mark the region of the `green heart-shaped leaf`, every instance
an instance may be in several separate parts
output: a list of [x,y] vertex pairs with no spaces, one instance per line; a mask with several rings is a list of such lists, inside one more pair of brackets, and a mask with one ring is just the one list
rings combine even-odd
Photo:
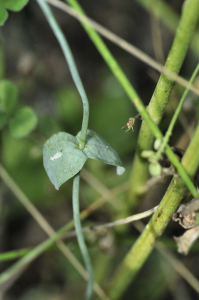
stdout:
[[54,185],[57,191],[61,185],[80,171],[85,163],[87,158],[83,151],[78,149],[78,143],[77,138],[67,133],[62,132],[53,135],[44,145],[43,152],[43,157],[44,167],[51,181]]
[[99,160],[105,163],[113,165],[118,167],[118,174],[122,174],[124,170],[122,163],[119,157],[114,149],[102,138],[98,134],[91,130],[87,130],[86,144],[83,150],[79,150],[80,131],[76,137],[75,137],[67,133],[61,132],[52,136],[44,145],[43,151],[43,155],[44,167],[51,181],[54,185],[57,190],[61,185],[80,171],[88,158]]

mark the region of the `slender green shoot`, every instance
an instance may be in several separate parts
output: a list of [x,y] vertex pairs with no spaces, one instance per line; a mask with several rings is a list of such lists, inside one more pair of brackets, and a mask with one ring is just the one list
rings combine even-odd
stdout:
[[79,206],[79,187],[80,175],[79,173],[74,177],[73,182],[73,211],[75,226],[76,231],[77,235],[77,238],[81,251],[85,264],[88,274],[88,282],[85,299],[87,300],[91,299],[93,288],[93,283],[94,281],[93,276],[93,272],[91,263],[87,249],[84,239],[82,230],[81,223],[79,215],[80,215]]
[[89,116],[89,103],[82,83],[77,70],[70,48],[67,41],[55,19],[54,16],[51,11],[49,6],[45,1],[41,0],[37,0],[37,1],[43,12],[59,43],[67,62],[73,79],[79,93],[81,97],[83,105],[83,117],[81,133],[80,141],[79,146],[80,149],[83,149],[85,145],[86,135],[88,126]]
[[[68,62],[69,68],[75,84],[77,88],[82,99],[83,105],[83,116],[82,127],[79,146],[80,149],[84,149],[87,131],[89,116],[89,105],[87,97],[80,78],[77,69],[71,52],[68,44],[50,9],[48,5],[45,1],[41,0],[37,0],[38,4],[39,4],[55,35],[60,44],[67,62]],[[77,233],[77,237],[84,261],[85,261],[86,267],[88,274],[88,284],[86,294],[86,300],[91,299],[93,288],[93,275],[91,263],[83,236],[81,228],[81,224],[79,210],[79,179],[80,175],[79,174],[74,177],[73,192],[73,202],[74,218],[75,226]]]
[[11,260],[22,257],[29,253],[32,249],[30,248],[26,248],[24,249],[16,250],[3,253],[0,253],[0,261],[6,261]]
[[[169,141],[169,139],[172,134],[173,129],[178,117],[181,110],[186,97],[190,89],[186,88],[183,94],[176,110],[175,111],[174,115],[171,121],[167,131],[163,139],[162,143],[155,156],[155,157],[157,161],[161,158],[161,154],[164,150]],[[192,83],[194,80],[199,70],[199,62],[189,82]]]

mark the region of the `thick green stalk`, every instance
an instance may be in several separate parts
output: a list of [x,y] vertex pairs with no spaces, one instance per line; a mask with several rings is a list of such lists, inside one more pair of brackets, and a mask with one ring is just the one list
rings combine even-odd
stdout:
[[[166,62],[165,67],[169,70],[177,74],[179,73],[181,67],[183,62],[197,22],[199,14],[199,0],[189,0],[184,3],[181,19],[170,51]],[[151,150],[153,146],[153,135],[150,129],[146,123],[142,122],[137,146],[136,153],[133,165],[132,172],[130,179],[130,188],[128,194],[128,200],[133,209],[137,205],[140,196],[139,192],[146,183],[148,176],[148,162],[140,156],[141,152],[145,150]],[[151,117],[156,124],[160,122],[166,105],[169,99],[174,83],[174,81],[163,74],[162,73],[159,80],[151,100],[148,107],[148,111]]]
[[76,230],[78,243],[81,250],[81,251],[88,274],[88,281],[86,293],[85,298],[85,300],[90,300],[92,295],[93,287],[93,282],[94,282],[93,278],[93,274],[92,267],[87,248],[84,239],[82,231],[80,218],[79,203],[79,187],[80,175],[79,173],[74,177],[73,182],[73,211],[75,227]]
[[[171,218],[172,214],[174,213],[187,191],[187,189],[182,179],[178,177],[174,177],[171,182],[168,189],[159,206],[157,210],[145,228],[143,232],[128,253],[120,266],[117,271],[111,282],[109,290],[109,295],[112,300],[119,299],[121,295],[125,290],[142,266],[151,252],[154,246],[156,239],[162,234]],[[184,155],[182,160],[182,164],[189,175],[192,179],[199,165],[199,157],[198,153],[199,145],[199,125],[196,129],[194,136],[187,149]]]

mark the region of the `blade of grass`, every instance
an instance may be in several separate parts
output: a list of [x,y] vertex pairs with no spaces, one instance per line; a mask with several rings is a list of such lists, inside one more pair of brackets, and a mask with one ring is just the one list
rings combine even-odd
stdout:
[[[155,242],[158,238],[162,234],[169,222],[173,213],[176,210],[187,190],[185,185],[181,178],[174,177],[171,182],[167,191],[159,205],[157,211],[153,215],[149,222],[142,233],[128,253],[119,267],[114,276],[111,282],[109,290],[109,295],[112,300],[119,299],[121,295],[125,290],[142,266],[150,254],[153,249]],[[189,175],[193,178],[194,175],[199,165],[199,157],[198,153],[199,143],[199,126],[197,126],[193,137],[184,155],[182,160],[182,164],[185,168]]]
[[32,250],[31,248],[26,248],[24,249],[16,250],[3,253],[0,253],[0,261],[12,260],[17,258],[22,257],[24,256]]

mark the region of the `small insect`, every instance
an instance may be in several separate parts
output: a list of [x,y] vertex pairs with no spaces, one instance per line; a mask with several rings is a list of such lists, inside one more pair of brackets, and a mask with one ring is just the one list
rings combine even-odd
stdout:
[[129,118],[129,120],[125,126],[121,128],[123,129],[127,127],[128,129],[127,128],[126,132],[132,128],[132,132],[133,131],[133,127],[135,123],[135,120],[140,119],[142,119],[140,114],[138,114],[134,117],[132,118]]
[[54,160],[58,159],[62,156],[62,152],[60,151],[58,151],[55,155],[50,157],[50,160],[54,161]]
[[133,118],[129,118],[129,120],[125,126],[121,128],[123,129],[127,127],[128,129],[127,128],[126,132],[132,128],[132,132],[133,130],[133,126],[135,122],[135,119]]

